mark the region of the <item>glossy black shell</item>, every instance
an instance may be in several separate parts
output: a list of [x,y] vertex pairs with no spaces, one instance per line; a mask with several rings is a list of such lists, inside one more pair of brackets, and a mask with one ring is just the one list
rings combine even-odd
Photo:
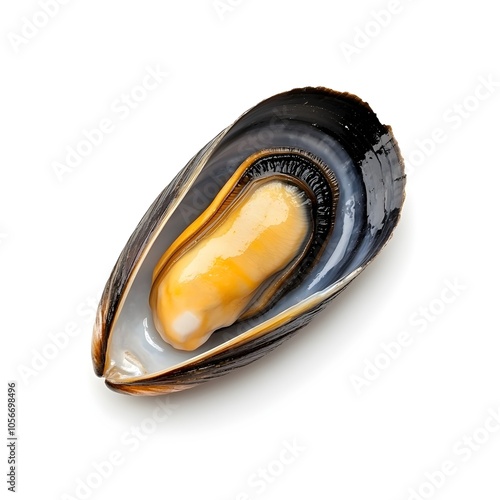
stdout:
[[[159,195],[139,223],[122,252],[105,287],[97,315],[94,331],[92,355],[96,374],[102,376],[105,372],[108,344],[115,317],[133,274],[144,261],[144,254],[160,231],[171,231],[173,239],[182,228],[164,221],[171,214],[173,204],[181,203],[176,210],[184,210],[183,222],[187,227],[214,198],[207,195],[200,201],[200,188],[208,183],[221,187],[240,163],[250,155],[264,149],[283,147],[302,149],[319,158],[330,168],[338,183],[340,208],[336,215],[328,252],[311,272],[310,280],[300,290],[295,290],[266,317],[236,325],[224,338],[232,341],[178,365],[128,380],[107,377],[106,385],[120,392],[148,395],[166,393],[191,387],[254,361],[280,344],[305,325],[356,277],[388,241],[399,219],[404,197],[405,176],[402,158],[390,127],[382,124],[368,105],[356,96],[323,88],[302,88],[276,95],[255,106],[203,148]],[[284,320],[270,329],[266,326],[273,314]],[[239,340],[251,328],[259,332],[252,337]],[[290,305],[295,309],[287,315]]]

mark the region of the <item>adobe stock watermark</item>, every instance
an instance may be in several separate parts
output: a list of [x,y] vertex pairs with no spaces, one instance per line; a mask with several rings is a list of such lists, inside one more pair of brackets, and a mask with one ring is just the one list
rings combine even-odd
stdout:
[[396,360],[400,358],[405,350],[413,345],[418,334],[422,334],[428,330],[462,294],[467,288],[457,277],[452,280],[445,279],[444,284],[438,296],[434,298],[424,305],[419,305],[418,309],[409,316],[407,327],[388,341],[380,344],[380,351],[370,358],[363,358],[363,366],[358,374],[351,374],[349,379],[358,396],[365,389],[371,386]]
[[245,1],[243,0],[213,0],[212,5],[218,16],[221,21],[223,21],[227,13],[232,13],[239,6]]
[[97,298],[89,297],[77,305],[75,309],[75,319],[66,322],[64,326],[52,332],[48,333],[46,340],[41,347],[31,349],[29,355],[29,361],[19,364],[17,368],[18,373],[23,383],[28,385],[37,380],[40,374],[45,371],[50,364],[70,345],[73,339],[89,328],[93,323],[96,314],[98,303]]
[[403,12],[406,4],[411,3],[412,0],[400,1],[402,0],[389,0],[384,8],[371,11],[369,20],[357,26],[354,30],[354,34],[350,42],[344,41],[340,42],[339,46],[347,62],[351,63],[353,57],[358,55],[364,50],[372,44],[373,40],[379,36],[384,30],[390,26],[394,18]]
[[62,493],[59,500],[85,500],[91,498],[95,491],[101,487],[105,481],[109,479],[129,458],[134,453],[157,431],[159,426],[170,418],[179,405],[171,403],[169,396],[155,398],[156,406],[150,416],[146,417],[137,425],[131,426],[120,435],[119,444],[98,459],[92,461],[85,472],[74,480],[75,485],[71,493]]
[[409,153],[405,154],[405,170],[407,175],[414,173],[416,167],[420,167],[435,153],[439,146],[448,141],[453,132],[461,128],[478,110],[487,101],[492,98],[500,87],[500,81],[492,74],[485,76],[479,75],[473,90],[467,93],[462,99],[445,109],[441,116],[442,125],[434,128],[426,137],[415,140],[415,147]]
[[85,158],[91,155],[104,141],[107,136],[116,130],[118,123],[125,121],[148,97],[152,91],[158,88],[170,74],[157,64],[155,67],[147,66],[144,75],[139,83],[132,87],[128,92],[124,92],[110,103],[110,109],[112,114],[103,118],[93,127],[89,129],[83,129],[80,135],[72,145],[67,145],[63,161],[53,161],[51,167],[58,181],[62,182],[67,175],[72,173],[81,165]]
[[457,474],[461,467],[468,463],[490,440],[495,435],[499,433],[500,429],[500,405],[496,408],[491,408],[487,411],[487,415],[481,424],[474,429],[471,433],[464,434],[453,443],[451,451],[450,457],[440,463],[439,467],[435,467],[430,471],[424,473],[424,480],[417,486],[408,490],[409,495],[407,500],[426,500],[431,498],[442,488],[448,483],[451,478]]
[[60,11],[61,7],[68,4],[71,0],[39,0],[38,3],[39,9],[35,11],[30,17],[23,16],[21,19],[21,25],[18,32],[9,32],[7,36],[13,51],[17,54],[22,47],[26,45],[39,34],[41,30],[49,24],[50,20],[56,17]]
[[274,484],[299,457],[306,451],[306,447],[300,444],[294,438],[283,441],[281,450],[277,453],[275,457],[253,472],[248,476],[247,483],[248,490],[240,491],[234,498],[234,500],[249,500],[253,497],[263,494],[268,489],[270,485]]

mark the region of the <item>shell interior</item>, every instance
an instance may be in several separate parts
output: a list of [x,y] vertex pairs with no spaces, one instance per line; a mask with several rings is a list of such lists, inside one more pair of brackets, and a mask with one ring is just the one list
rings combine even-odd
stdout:
[[[244,351],[245,358],[239,365],[252,361],[264,353],[267,337],[281,340],[309,321],[315,311],[321,308],[347,285],[373,259],[388,240],[398,220],[404,194],[403,162],[390,128],[381,124],[368,106],[354,96],[323,89],[308,88],[291,91],[268,99],[246,113],[201,150],[156,200],[131,237],[114,270],[103,295],[94,333],[94,364],[97,374],[104,375],[108,384],[115,389],[135,393],[166,392],[183,389],[204,380],[203,370],[212,371],[208,378],[218,375],[217,362],[221,366]],[[283,294],[267,309],[215,332],[203,346],[192,352],[175,350],[163,340],[154,326],[149,299],[154,270],[166,250],[209,206],[242,164],[269,151],[301,152],[327,166],[335,182],[335,209],[333,230],[307,270],[301,273],[300,283]],[[167,385],[178,376],[178,385]]]

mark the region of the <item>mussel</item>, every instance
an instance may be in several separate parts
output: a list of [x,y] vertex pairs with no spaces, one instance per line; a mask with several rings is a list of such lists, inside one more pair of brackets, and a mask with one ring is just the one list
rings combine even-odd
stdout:
[[103,292],[93,332],[92,355],[95,372],[112,390],[135,395],[156,395],[190,388],[258,359],[303,327],[360,273],[388,241],[398,221],[404,198],[405,177],[402,157],[390,127],[380,123],[370,106],[354,95],[323,88],[302,88],[275,95],[253,107],[201,149],[158,196],[137,226],[120,255]]

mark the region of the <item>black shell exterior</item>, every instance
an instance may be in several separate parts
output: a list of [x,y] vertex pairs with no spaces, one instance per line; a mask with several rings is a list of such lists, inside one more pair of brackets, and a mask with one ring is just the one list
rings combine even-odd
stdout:
[[[109,387],[120,392],[138,395],[153,395],[182,390],[222,375],[256,360],[279,345],[299,329],[307,325],[317,312],[324,308],[378,253],[390,237],[399,219],[404,197],[405,176],[402,158],[390,127],[381,124],[369,106],[356,96],[323,88],[302,88],[276,95],[262,102],[247,112],[200,151],[161,193],[148,210],[129,239],[114,268],[104,290],[95,324],[92,351],[94,370],[101,377],[105,371],[106,353],[114,318],[130,277],[172,203],[183,194],[183,187],[202,159],[212,158],[228,144],[246,143],[240,149],[243,158],[249,152],[270,147],[265,133],[256,141],[246,141],[245,134],[254,129],[268,129],[271,146],[279,146],[279,138],[291,131],[296,135],[302,134],[331,139],[338,145],[341,168],[331,165],[339,184],[340,196],[347,185],[357,185],[353,210],[356,214],[346,253],[338,265],[318,273],[324,283],[321,289],[333,290],[319,302],[313,302],[296,317],[291,317],[277,327],[245,342],[235,342],[225,349],[206,356],[194,362],[188,361],[179,367],[129,381],[105,381]],[[318,150],[311,152],[320,157],[323,149],[322,141],[318,140]],[[335,160],[321,157],[327,165]]]

